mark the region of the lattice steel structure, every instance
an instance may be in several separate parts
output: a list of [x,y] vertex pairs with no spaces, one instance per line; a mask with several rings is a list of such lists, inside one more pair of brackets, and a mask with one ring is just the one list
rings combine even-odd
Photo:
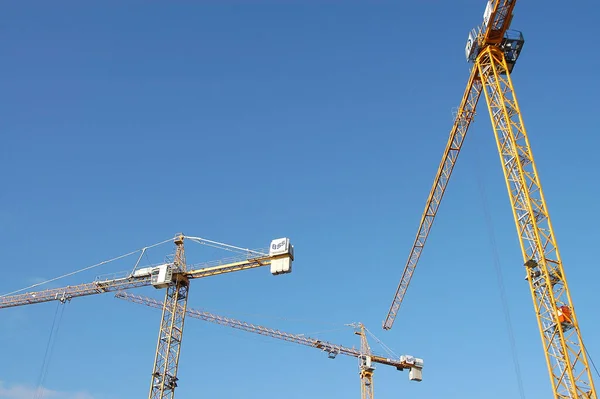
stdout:
[[364,325],[360,322],[356,327],[355,334],[359,335],[361,339],[361,351],[364,355],[359,358],[359,366],[361,382],[361,399],[374,399],[374,393],[373,376],[374,368],[371,363],[372,359],[370,355],[371,353],[371,349],[368,342]]
[[[183,333],[189,288],[189,279],[183,274],[179,274],[166,290],[158,339],[149,397],[151,399],[173,399],[174,391],[177,386],[177,371]],[[174,268],[186,272],[184,244],[183,236],[175,238],[176,250],[174,261]]]
[[[257,325],[242,321],[217,315],[204,311],[186,308],[185,312],[187,316],[216,324],[241,330],[322,350],[327,353],[329,358],[334,358],[339,354],[354,357],[359,360],[359,370],[361,382],[361,399],[373,399],[373,374],[375,369],[371,363],[382,364],[392,366],[401,371],[409,369],[409,379],[416,381],[421,381],[422,377],[423,360],[412,356],[403,355],[398,358],[389,358],[373,354],[367,340],[366,329],[362,323],[352,324],[355,328],[355,333],[361,337],[361,349],[350,348],[340,345],[298,334],[292,334],[275,329]],[[165,309],[164,303],[154,299],[125,292],[117,292],[115,296],[120,299],[158,309]]]
[[473,118],[478,100],[483,91],[486,100],[518,234],[529,285],[552,386],[554,398],[598,398],[574,308],[532,152],[512,83],[511,74],[524,43],[522,33],[508,31],[516,1],[506,0],[488,1],[483,26],[471,32],[466,48],[467,59],[474,64],[439,168],[420,223],[418,232],[391,306],[383,325],[383,329],[391,329],[424,246],[469,126]]
[[[54,301],[66,302],[78,297],[126,290],[146,286],[153,286],[160,289],[166,288],[165,301],[161,306],[162,314],[149,395],[149,399],[172,399],[177,385],[177,372],[184,326],[190,280],[267,266],[271,266],[271,273],[275,275],[291,273],[292,263],[294,258],[293,247],[287,237],[273,240],[268,251],[249,250],[197,237],[193,237],[177,234],[173,241],[176,246],[175,254],[172,261],[156,266],[137,269],[123,277],[116,278],[98,279],[93,282],[20,294],[0,296],[0,308],[5,308]],[[245,254],[234,259],[223,260],[188,268],[183,242],[186,238],[204,245]]]

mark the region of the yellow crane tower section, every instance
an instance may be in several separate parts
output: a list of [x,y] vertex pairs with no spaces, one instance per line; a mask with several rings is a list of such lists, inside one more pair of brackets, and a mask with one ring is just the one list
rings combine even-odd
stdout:
[[[358,358],[361,383],[361,399],[374,399],[373,373],[375,369],[374,363],[396,367],[398,371],[409,370],[409,380],[421,382],[422,376],[423,360],[412,356],[403,355],[396,359],[375,355],[371,351],[366,335],[366,329],[362,323],[354,323],[355,333],[361,337],[361,349],[359,350],[302,335],[292,334],[234,319],[212,314],[204,311],[189,308],[185,310],[188,317],[196,318],[208,322],[294,343],[319,349],[327,353],[329,358],[334,358],[339,354],[350,356]],[[117,292],[115,296],[120,299],[158,309],[164,309],[164,304],[154,299],[125,292]]]
[[480,95],[484,93],[495,137],[519,239],[528,283],[530,290],[549,373],[554,398],[587,398],[598,399],[566,277],[536,166],[511,79],[511,74],[525,41],[520,32],[509,31],[516,0],[489,0],[484,12],[483,24],[470,32],[465,50],[468,61],[473,63],[466,89],[461,102],[419,226],[417,235],[411,250],[392,303],[383,325],[383,329],[391,329],[423,249],[469,127],[475,115],[475,111]]
[[[52,301],[59,301],[63,303],[77,297],[120,291],[147,286],[153,286],[158,289],[166,288],[165,298],[162,308],[162,315],[150,388],[149,399],[172,399],[177,385],[177,372],[184,325],[190,280],[256,268],[270,265],[271,273],[275,275],[291,273],[294,256],[293,246],[288,238],[281,238],[272,241],[269,249],[260,251],[245,249],[201,238],[177,234],[173,240],[176,247],[174,256],[166,262],[160,265],[138,269],[123,277],[98,280],[94,282],[21,294],[0,296],[0,309]],[[214,266],[200,268],[187,266],[184,247],[184,242],[186,238],[197,243],[244,254],[239,259]]]

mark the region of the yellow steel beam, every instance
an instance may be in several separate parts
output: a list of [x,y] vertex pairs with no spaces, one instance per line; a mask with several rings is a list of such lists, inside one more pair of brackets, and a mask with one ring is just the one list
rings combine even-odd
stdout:
[[[189,288],[189,281],[187,277],[180,275],[175,277],[175,281],[167,287],[162,312],[161,323],[157,343],[154,366],[151,378],[151,385],[148,399],[172,399],[177,385],[177,375],[179,358],[183,334]],[[186,265],[183,234],[175,238],[176,250],[173,266],[182,271],[186,271]]]
[[422,215],[417,234],[409,255],[393,300],[387,315],[382,327],[387,330],[391,329],[407,290],[421,255],[441,202],[454,167],[456,163],[469,127],[475,116],[475,111],[482,89],[477,69],[473,67],[460,105],[432,187],[426,202],[425,210]]
[[540,181],[504,54],[499,48],[490,46],[482,50],[475,63],[482,80],[486,99],[517,230],[528,280],[555,398],[597,398],[577,319]]

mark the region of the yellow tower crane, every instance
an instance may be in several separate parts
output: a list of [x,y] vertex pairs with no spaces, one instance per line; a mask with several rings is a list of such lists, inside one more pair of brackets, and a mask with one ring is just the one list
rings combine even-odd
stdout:
[[[361,399],[373,399],[374,386],[373,381],[374,363],[392,366],[401,371],[409,369],[409,380],[421,382],[422,376],[423,360],[412,356],[401,355],[397,360],[373,354],[369,346],[366,335],[366,329],[362,323],[354,323],[355,333],[361,337],[361,349],[348,348],[343,346],[301,335],[287,333],[278,330],[212,314],[204,311],[189,308],[185,310],[188,317],[196,318],[205,321],[273,338],[308,346],[327,352],[329,358],[334,358],[339,354],[355,357],[359,359],[359,370],[361,382]],[[115,296],[121,299],[159,309],[164,308],[164,304],[154,299],[125,292],[117,292]]]
[[598,398],[566,278],[536,166],[511,79],[511,74],[524,43],[522,32],[509,31],[516,0],[489,0],[484,12],[483,24],[470,32],[465,49],[467,60],[473,64],[464,94],[420,222],[418,232],[399,283],[395,296],[383,325],[383,329],[391,329],[423,249],[468,129],[474,117],[477,104],[482,91],[486,99],[521,247],[526,274],[533,302],[552,386],[554,398]]
[[[153,286],[158,289],[166,288],[165,298],[162,308],[162,314],[149,395],[149,399],[172,399],[177,385],[177,372],[186,311],[190,280],[218,275],[270,265],[271,273],[275,275],[291,273],[294,256],[293,246],[288,238],[272,240],[269,250],[249,250],[201,238],[177,234],[173,240],[176,247],[174,256],[161,265],[137,269],[137,263],[134,271],[123,277],[97,280],[89,283],[20,294],[0,296],[0,308],[5,308],[54,301],[66,302],[73,298],[109,292],[114,292],[146,286]],[[184,239],[217,248],[245,254],[244,256],[217,264],[187,266],[184,247]]]

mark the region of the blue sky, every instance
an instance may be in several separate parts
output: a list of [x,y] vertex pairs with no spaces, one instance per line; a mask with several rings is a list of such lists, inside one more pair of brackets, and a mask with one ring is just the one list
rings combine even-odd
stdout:
[[[2,5],[2,137],[0,213],[0,247],[4,265],[0,293],[6,293],[166,239],[179,232],[245,247],[266,247],[272,238],[290,236],[297,252],[293,275],[272,277],[266,268],[192,282],[189,306],[351,346],[360,344],[346,323],[360,321],[398,354],[411,354],[425,359],[424,382],[408,382],[408,375],[380,365],[375,374],[376,397],[515,397],[519,395],[484,211],[488,207],[506,289],[525,394],[530,399],[550,397],[550,385],[509,204],[487,112],[481,102],[433,230],[393,330],[380,329],[409,250],[470,69],[463,56],[468,31],[480,22],[486,1],[464,0],[453,2],[265,2],[58,2],[23,2]],[[597,126],[599,56],[591,51],[600,6],[589,0],[567,8],[563,2],[549,1],[542,7],[529,1],[517,4],[512,27],[524,32],[526,43],[513,78],[558,239],[586,346],[600,364],[600,332],[595,285],[600,276],[592,250],[598,241]],[[109,294],[74,300],[64,307],[46,372],[40,373],[57,305],[53,302],[0,311],[0,399],[30,398],[41,378],[50,398],[124,398],[147,395],[161,313],[118,300]],[[176,397],[360,397],[357,361],[340,357],[332,361],[319,351],[187,319]],[[132,268],[134,258],[62,280],[65,285],[92,281],[96,275]],[[190,264],[223,256],[190,243]],[[159,261],[173,249],[168,244],[151,252],[152,261]],[[159,298],[162,293],[146,287],[135,292]]]

